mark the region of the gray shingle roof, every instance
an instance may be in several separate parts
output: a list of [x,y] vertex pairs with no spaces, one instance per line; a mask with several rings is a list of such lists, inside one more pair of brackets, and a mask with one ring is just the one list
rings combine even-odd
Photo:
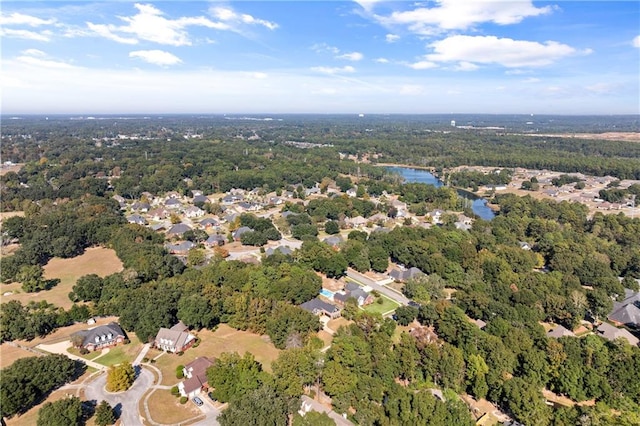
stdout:
[[300,305],[301,308],[306,310],[314,314],[317,314],[321,312],[334,313],[339,311],[339,308],[316,297],[315,298]]
[[86,346],[90,344],[99,342],[103,344],[110,341],[115,341],[119,335],[125,338],[125,334],[119,324],[113,322],[106,325],[99,326],[88,330],[79,331],[77,334],[83,336],[83,341],[82,346]]

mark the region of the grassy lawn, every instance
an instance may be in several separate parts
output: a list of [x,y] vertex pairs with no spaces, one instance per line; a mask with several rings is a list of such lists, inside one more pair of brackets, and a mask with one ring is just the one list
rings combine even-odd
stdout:
[[[162,385],[174,385],[180,380],[175,377],[176,366],[188,364],[196,358],[205,356],[213,360],[225,352],[238,352],[241,356],[246,352],[253,354],[256,360],[262,364],[264,370],[270,372],[272,363],[277,357],[280,351],[264,337],[253,333],[237,330],[222,323],[215,331],[203,330],[197,333],[202,343],[196,348],[190,348],[181,356],[169,353],[162,355],[153,365],[161,370],[163,375]],[[160,353],[154,350],[148,353],[147,357],[152,358]]]
[[31,301],[40,301],[44,300],[57,306],[69,309],[73,304],[68,296],[79,277],[89,274],[96,274],[103,277],[122,270],[123,266],[113,250],[100,247],[93,247],[85,250],[85,254],[69,259],[53,258],[44,267],[44,278],[49,279],[57,278],[61,280],[58,284],[49,290],[33,293],[26,293],[21,290],[21,285],[17,283],[2,286],[2,292],[12,292],[14,293],[3,297],[3,303],[12,300],[18,300],[25,304]]
[[78,349],[74,347],[71,347],[67,349],[69,353],[83,358],[88,360],[92,360],[102,355],[102,351],[94,351],[84,355],[80,353]]
[[[379,295],[381,296],[373,303],[365,307],[364,306],[364,310],[370,313],[379,313],[384,315],[393,311],[401,305],[396,302],[383,295]],[[378,300],[383,300],[382,304],[378,303]]]
[[112,347],[107,354],[96,358],[94,362],[107,366],[119,364],[126,361],[133,362],[142,348],[142,344],[134,333],[127,333],[130,340],[129,344],[121,346]]
[[148,400],[149,411],[154,422],[165,424],[180,424],[201,414],[200,410],[190,401],[185,404],[179,404],[179,398],[172,396],[169,390],[160,389],[156,389],[151,395]]

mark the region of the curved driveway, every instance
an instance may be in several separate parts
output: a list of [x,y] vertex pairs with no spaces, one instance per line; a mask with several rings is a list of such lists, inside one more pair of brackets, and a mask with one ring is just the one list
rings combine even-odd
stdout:
[[140,371],[132,387],[125,392],[111,393],[105,390],[107,374],[100,375],[97,379],[86,385],[85,390],[85,398],[88,400],[94,400],[98,403],[103,400],[105,400],[120,413],[120,419],[123,426],[138,426],[144,423],[139,415],[138,406],[139,401],[147,390],[153,386],[154,376],[148,369],[138,367]]

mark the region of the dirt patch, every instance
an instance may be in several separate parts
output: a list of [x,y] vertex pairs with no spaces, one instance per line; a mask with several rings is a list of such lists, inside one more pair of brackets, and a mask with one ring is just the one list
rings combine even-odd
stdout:
[[49,290],[33,293],[22,292],[20,284],[3,285],[1,289],[2,293],[13,292],[14,294],[3,296],[3,302],[17,300],[25,304],[31,301],[40,301],[44,300],[57,306],[67,309],[71,307],[73,303],[68,296],[79,277],[89,274],[95,274],[102,277],[121,271],[123,267],[122,263],[116,255],[114,250],[100,247],[93,247],[86,250],[82,255],[69,259],[53,258],[44,267],[44,275],[47,280],[57,278],[61,281]]
[[324,343],[323,347],[325,347],[331,345],[333,338],[333,336],[329,333],[323,330],[322,330],[317,333],[317,337],[321,339]]
[[0,166],[0,176],[2,176],[10,172],[15,172],[15,173],[19,172],[24,165],[25,164],[19,163],[21,164],[4,165]]
[[555,134],[523,134],[526,136],[548,137],[569,138],[581,139],[600,140],[613,140],[629,142],[640,142],[640,133],[636,132],[608,132],[604,133],[577,133]]
[[37,355],[24,349],[12,346],[6,343],[2,343],[0,346],[0,369],[3,369],[9,366],[18,359],[37,356]]
[[0,212],[0,223],[4,220],[9,218],[11,217],[18,216],[23,217],[25,216],[25,212],[23,211],[9,211],[7,212]]

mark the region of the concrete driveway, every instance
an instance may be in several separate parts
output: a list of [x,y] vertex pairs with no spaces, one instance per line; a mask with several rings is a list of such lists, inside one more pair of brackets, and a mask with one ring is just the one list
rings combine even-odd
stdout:
[[[205,414],[206,418],[200,421],[192,424],[194,426],[219,426],[219,421],[218,423],[217,418],[221,411],[217,408],[213,406],[212,402],[206,394],[202,393],[199,397],[205,403],[201,406],[197,408]],[[190,404],[193,404],[193,401],[189,401]]]
[[154,375],[146,369],[141,367],[137,367],[139,372],[132,387],[125,392],[111,393],[105,390],[107,373],[104,373],[95,380],[85,386],[85,396],[86,400],[94,400],[98,404],[103,400],[107,401],[120,415],[120,419],[123,426],[138,426],[144,424],[139,415],[138,404],[144,393],[153,386]]

